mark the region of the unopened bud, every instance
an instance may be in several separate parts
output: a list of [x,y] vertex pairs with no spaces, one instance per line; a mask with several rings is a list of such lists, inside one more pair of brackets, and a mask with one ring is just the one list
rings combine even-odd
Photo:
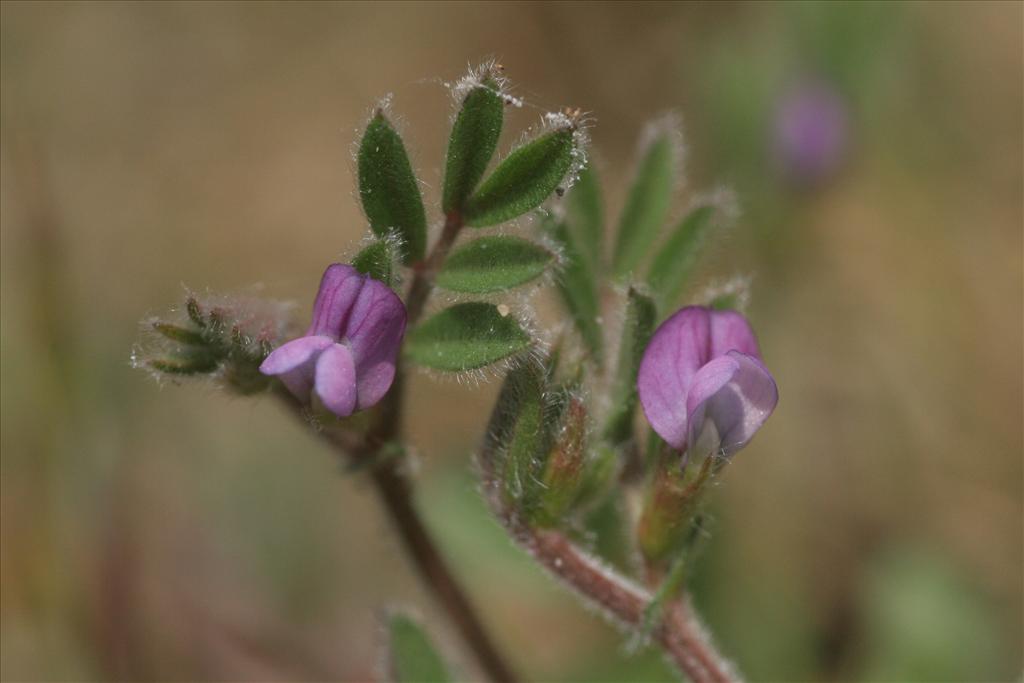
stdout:
[[587,413],[583,400],[576,396],[569,398],[565,409],[563,425],[548,456],[542,476],[543,485],[541,501],[536,520],[537,525],[547,526],[555,524],[572,506],[579,496],[583,482],[586,450]]

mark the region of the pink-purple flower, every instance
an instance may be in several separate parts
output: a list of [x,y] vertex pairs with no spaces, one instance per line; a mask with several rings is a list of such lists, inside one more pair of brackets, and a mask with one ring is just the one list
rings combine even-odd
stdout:
[[839,168],[846,154],[849,135],[848,108],[840,92],[825,81],[804,81],[785,93],[778,103],[775,115],[775,151],[781,166],[791,180],[799,184],[808,185],[825,181]]
[[638,391],[641,404],[651,426],[673,448],[683,451],[699,443],[708,450],[728,456],[744,446],[773,412],[778,400],[777,386],[772,376],[762,363],[756,339],[746,319],[739,312],[712,310],[706,307],[693,306],[682,309],[666,320],[655,332],[643,355],[638,374]]
[[394,380],[396,359],[406,326],[406,311],[401,299],[385,284],[360,273],[349,265],[331,264],[324,273],[314,305],[312,323],[306,335],[283,344],[268,355],[260,367],[262,374],[277,376],[296,397],[309,402],[315,394],[327,409],[342,417],[375,405],[386,393]]

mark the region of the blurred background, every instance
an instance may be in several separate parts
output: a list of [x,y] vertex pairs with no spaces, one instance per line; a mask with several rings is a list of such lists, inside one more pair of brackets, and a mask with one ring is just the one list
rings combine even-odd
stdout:
[[[738,273],[754,277],[749,313],[783,395],[776,416],[730,467],[714,501],[715,531],[692,581],[698,602],[724,650],[756,681],[1018,681],[1022,670],[1022,382],[1022,115],[1022,5],[1018,3],[368,4],[2,3],[2,15],[2,277],[2,413],[0,673],[7,680],[368,680],[379,662],[381,608],[398,602],[415,606],[467,678],[476,672],[403,557],[370,490],[358,476],[341,474],[333,455],[269,400],[231,399],[206,385],[160,386],[128,364],[142,318],[181,302],[183,291],[250,291],[297,301],[303,320],[325,263],[351,255],[366,227],[353,192],[352,144],[372,105],[390,91],[428,200],[436,203],[450,108],[445,82],[488,55],[499,59],[529,105],[509,114],[505,145],[545,110],[572,104],[594,113],[594,151],[612,218],[621,207],[638,134],[647,119],[672,108],[685,118],[689,192],[732,186],[744,207],[739,223],[715,245],[695,290]],[[496,386],[467,387],[416,377],[410,430],[419,448],[419,503],[503,646],[528,681],[672,681],[657,653],[628,654],[619,633],[581,607],[508,542],[478,497],[468,463]]]

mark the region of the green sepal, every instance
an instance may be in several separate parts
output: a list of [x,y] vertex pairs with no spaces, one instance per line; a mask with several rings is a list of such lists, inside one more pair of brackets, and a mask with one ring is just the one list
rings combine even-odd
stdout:
[[387,655],[388,672],[395,683],[446,683],[453,680],[444,661],[420,624],[403,612],[394,612],[388,615],[386,624],[388,640]]
[[193,330],[169,323],[158,321],[153,323],[153,328],[162,335],[168,339],[182,344],[196,346],[204,346],[208,343],[203,333],[197,330]]
[[201,374],[208,374],[218,369],[221,358],[211,353],[204,353],[188,356],[165,359],[153,359],[148,362],[151,368],[165,374],[187,376]]
[[530,514],[535,505],[539,489],[539,475],[549,438],[549,427],[546,418],[544,396],[545,379],[542,370],[533,363],[510,372],[506,380],[507,389],[515,394],[514,415],[507,425],[503,441],[503,457],[499,472],[503,495],[507,504],[512,505],[523,514]]
[[496,149],[503,123],[504,103],[497,82],[489,78],[466,94],[453,126],[448,146],[442,197],[442,208],[445,213],[461,210],[466,199],[470,196],[482,177]]
[[636,382],[638,370],[642,355],[653,332],[656,319],[656,308],[651,298],[633,288],[629,289],[617,367],[611,394],[613,408],[604,429],[604,437],[613,444],[623,443],[633,435],[633,421],[637,400]]
[[658,131],[642,151],[636,174],[620,219],[614,258],[614,271],[617,276],[623,276],[634,270],[648,253],[668,215],[677,174],[677,144],[675,140],[676,132],[673,128],[665,127]]
[[475,227],[483,227],[504,222],[522,215],[540,206],[562,182],[580,151],[576,149],[576,137],[573,128],[559,128],[543,135],[517,148],[501,163],[466,202],[464,214],[466,224]]
[[439,370],[456,372],[480,368],[521,354],[531,347],[532,339],[520,326],[513,316],[501,314],[495,305],[481,302],[469,302],[456,305],[441,311],[423,322],[408,335],[405,346],[409,359],[420,365]]
[[658,250],[652,262],[647,279],[648,283],[660,302],[670,305],[676,301],[693,273],[703,246],[715,222],[714,218],[718,208],[713,205],[707,204],[693,209],[681,222],[666,241]]
[[545,460],[541,476],[540,503],[533,517],[534,524],[541,527],[557,525],[572,508],[583,487],[587,454],[587,412],[585,404],[579,396],[567,395],[561,412],[561,421],[551,441],[551,448]]
[[352,260],[352,266],[359,272],[384,283],[390,287],[394,285],[394,270],[395,262],[398,257],[395,240],[384,238],[375,240],[359,252]]
[[393,233],[400,237],[402,260],[407,265],[423,259],[426,242],[426,216],[419,187],[402,140],[382,111],[378,111],[366,128],[358,152],[358,175],[360,199],[371,228],[375,234],[383,238]]
[[554,260],[554,255],[548,250],[525,239],[508,236],[487,236],[468,243],[456,249],[447,259],[436,279],[436,284],[440,287],[451,291],[480,294],[507,290],[526,283],[540,276]]
[[206,326],[206,321],[203,315],[202,309],[197,299],[193,296],[189,296],[186,301],[186,309],[189,319],[195,324],[201,328]]
[[715,458],[706,458],[700,463],[690,463],[681,473],[678,459],[681,455],[674,451],[663,451],[660,461],[650,474],[643,506],[638,523],[636,536],[638,545],[649,567],[662,567],[691,541],[691,532],[706,491],[715,474]]

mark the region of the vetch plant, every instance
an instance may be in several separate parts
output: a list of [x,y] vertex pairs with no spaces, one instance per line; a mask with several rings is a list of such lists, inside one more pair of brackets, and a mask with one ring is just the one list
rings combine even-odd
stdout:
[[[696,201],[674,225],[669,222],[682,176],[681,134],[675,117],[662,117],[642,137],[636,171],[619,218],[614,251],[606,252],[606,213],[600,182],[586,157],[586,123],[578,109],[546,114],[534,132],[496,162],[506,106],[522,102],[511,96],[502,68],[491,62],[473,70],[452,88],[456,105],[439,201],[443,224],[437,236],[429,235],[426,205],[403,141],[383,105],[375,110],[362,135],[357,154],[359,197],[372,234],[349,264],[329,264],[316,294],[311,324],[303,336],[285,333],[294,326],[282,305],[188,297],[183,314],[147,323],[153,342],[133,354],[134,363],[163,378],[211,377],[236,394],[270,393],[373,483],[414,565],[489,680],[516,680],[412,503],[408,445],[402,428],[408,372],[415,367],[458,377],[503,375],[503,384],[476,454],[482,492],[511,538],[561,581],[631,634],[631,643],[655,643],[686,676],[695,682],[739,680],[738,672],[717,651],[694,613],[685,589],[687,573],[706,527],[705,495],[737,449],[747,444],[774,409],[778,393],[747,320],[733,308],[747,297],[746,280],[734,280],[699,305],[678,309],[705,248],[734,214],[721,192]],[[387,619],[388,647],[384,677],[395,680],[450,680],[450,670],[416,620],[394,611]],[[520,292],[555,292],[567,315],[547,322]],[[599,517],[628,531],[611,540]],[[529,671],[530,661],[517,661],[516,669]]]

